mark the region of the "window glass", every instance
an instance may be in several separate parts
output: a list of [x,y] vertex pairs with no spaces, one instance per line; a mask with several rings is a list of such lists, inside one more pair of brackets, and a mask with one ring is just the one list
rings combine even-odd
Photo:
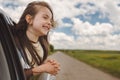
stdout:
[[0,80],[11,80],[9,71],[6,59],[4,53],[3,47],[2,46],[0,41]]

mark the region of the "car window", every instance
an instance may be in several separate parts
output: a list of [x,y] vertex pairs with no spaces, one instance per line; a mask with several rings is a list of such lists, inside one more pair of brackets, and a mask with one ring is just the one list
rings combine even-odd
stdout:
[[5,14],[1,9],[0,12],[0,80],[25,80],[25,77],[22,66],[20,62],[19,56],[18,55],[17,48],[16,48],[12,33],[11,29],[14,25],[14,23],[10,17]]
[[1,41],[0,44],[0,80],[11,80],[9,71],[7,62],[5,57],[3,48],[1,44]]

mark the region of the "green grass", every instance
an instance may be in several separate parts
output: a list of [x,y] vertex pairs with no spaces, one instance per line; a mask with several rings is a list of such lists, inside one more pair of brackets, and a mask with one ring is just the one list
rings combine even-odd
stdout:
[[79,60],[91,65],[92,66],[100,69],[104,71],[105,72],[110,73],[112,75],[120,78],[120,51],[104,51],[90,50],[60,50],[62,51],[66,54],[71,56]]

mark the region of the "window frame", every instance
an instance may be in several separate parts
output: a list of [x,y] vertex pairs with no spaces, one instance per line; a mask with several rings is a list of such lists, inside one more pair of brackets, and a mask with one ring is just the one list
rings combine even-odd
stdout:
[[10,27],[14,26],[14,23],[10,17],[8,17],[0,8],[0,41],[4,52],[3,56],[4,54],[8,65],[9,72],[10,74],[11,80],[26,80],[25,77],[25,75],[22,67],[20,61],[17,50],[15,43],[13,38],[12,33],[10,30]]

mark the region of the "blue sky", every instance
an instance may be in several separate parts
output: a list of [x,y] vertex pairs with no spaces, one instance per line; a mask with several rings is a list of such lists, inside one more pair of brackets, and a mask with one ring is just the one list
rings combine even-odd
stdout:
[[[57,27],[50,32],[50,36],[49,39],[51,44],[53,44],[56,49],[85,49],[104,50],[120,50],[120,0],[42,0],[47,2],[48,2],[51,6],[54,12],[54,17],[55,19],[58,23]],[[32,1],[35,1],[33,0],[0,0],[0,8],[4,10],[8,15],[12,17],[12,19],[16,21],[17,22],[27,4]]]

